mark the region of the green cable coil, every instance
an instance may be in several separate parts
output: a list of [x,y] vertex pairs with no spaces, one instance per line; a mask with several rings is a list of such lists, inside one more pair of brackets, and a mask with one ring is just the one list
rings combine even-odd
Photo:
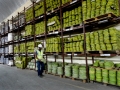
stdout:
[[120,70],[118,71],[117,72],[117,77],[120,77]]
[[66,65],[65,68],[65,76],[70,77],[72,76],[72,69],[71,65]]
[[72,68],[72,77],[75,78],[79,78],[79,67],[81,66],[77,65],[73,65]]
[[109,84],[116,85],[117,79],[116,80],[117,73],[116,72],[118,71],[114,70],[109,70]]
[[89,70],[90,80],[95,80],[95,67],[90,66]]
[[52,73],[52,64],[53,63],[49,62],[47,64],[48,69],[48,73]]
[[117,66],[116,67],[120,68],[120,63],[119,63],[115,65]]
[[52,63],[52,72],[53,74],[57,74],[57,71],[58,63]]
[[104,68],[104,63],[105,62],[101,61],[100,60],[99,65],[101,68]]
[[108,77],[109,75],[109,73],[107,69],[102,69],[102,77]]
[[102,79],[103,83],[108,83],[109,81],[109,73],[107,69],[102,69]]
[[94,64],[93,65],[93,66],[98,67],[99,65],[99,60],[96,60]]
[[87,79],[86,74],[86,67],[84,66],[80,66],[79,71],[79,79],[83,79],[81,80]]
[[117,72],[117,85],[120,86],[120,70],[118,71]]
[[63,67],[57,67],[57,74],[59,75],[63,75]]
[[102,69],[100,68],[96,68],[96,81],[101,82],[102,82]]
[[104,66],[105,64],[105,69],[112,69],[114,67],[114,63],[111,61],[105,61]]

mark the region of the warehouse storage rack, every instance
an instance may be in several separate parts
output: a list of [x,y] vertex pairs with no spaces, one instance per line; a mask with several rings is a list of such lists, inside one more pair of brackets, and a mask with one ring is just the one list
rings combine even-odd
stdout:
[[13,56],[13,54],[8,52],[9,47],[8,49],[9,46],[7,45],[9,45],[8,40],[8,33],[10,28],[9,27],[9,21],[10,23],[9,19],[7,22],[2,22],[0,34],[1,34],[1,38],[0,49],[1,53],[0,51],[1,55],[1,63],[4,64],[8,64],[9,63],[9,59],[10,61]]
[[[15,33],[18,37],[18,40],[14,40],[10,42],[2,44],[1,47],[5,47],[7,45],[11,45],[15,46],[16,44],[20,45],[20,43],[25,43],[25,48],[28,41],[34,41],[34,47],[35,45],[35,41],[38,40],[45,40],[45,42],[47,38],[54,37],[54,36],[57,37],[57,36],[61,37],[62,41],[61,39],[62,43],[61,44],[62,48],[61,52],[45,52],[46,61],[48,61],[48,58],[46,58],[50,55],[55,56],[55,62],[57,62],[56,59],[56,55],[61,55],[62,57],[63,63],[63,67],[65,67],[65,56],[71,56],[71,63],[73,63],[73,57],[78,56],[80,57],[83,56],[85,57],[86,67],[86,71],[87,71],[86,75],[87,77],[87,81],[89,81],[89,69],[87,57],[92,57],[92,63],[94,63],[94,57],[105,56],[116,56],[120,54],[118,49],[117,54],[116,51],[115,51],[111,53],[111,51],[89,51],[89,53],[86,49],[86,32],[91,32],[100,29],[108,27],[112,25],[118,24],[120,19],[120,17],[118,17],[111,13],[99,16],[95,18],[89,19],[84,21],[83,19],[81,23],[77,24],[79,25],[70,26],[66,28],[63,27],[63,13],[65,10],[69,10],[70,8],[75,7],[79,5],[82,6],[82,3],[80,3],[84,0],[69,0],[69,2],[65,4],[62,5],[62,0],[60,0],[60,6],[52,10],[48,11],[47,12],[46,4],[46,0],[44,0],[44,14],[41,15],[37,17],[35,17],[35,10],[34,10],[35,5],[40,4],[37,2],[33,2],[33,4],[23,10],[22,12],[18,13],[18,15],[14,17],[12,17],[12,20],[7,20],[9,21],[7,22],[12,21],[12,29],[8,31],[10,34],[10,32]],[[65,52],[64,49],[64,37],[65,35],[69,35],[70,38],[72,34],[79,34],[83,33],[84,35],[84,51],[82,52]],[[57,30],[51,31],[47,31],[47,19],[50,17],[56,15],[54,14],[58,14],[60,18],[60,28]],[[20,36],[20,32],[25,30],[25,26],[27,26],[28,25],[33,25],[34,33],[34,35],[24,37],[24,39],[21,39],[19,36]],[[37,35],[35,35],[36,27],[35,29],[35,24],[41,22],[39,21],[44,21],[45,23],[45,29],[44,33]],[[26,21],[25,12],[30,8],[32,7],[33,19],[29,21]],[[22,53],[18,52],[19,53],[10,53],[14,56],[18,55],[19,56],[23,55],[23,56],[27,57],[30,55],[34,56],[33,55],[33,54],[26,51],[27,52]],[[3,37],[8,34],[6,33],[8,32],[4,32],[3,36],[1,33],[1,37]],[[120,10],[120,0],[118,0],[119,2],[119,12]],[[4,55],[5,55],[5,51],[4,53],[0,53]],[[106,20],[107,21],[103,23],[104,20]],[[20,52],[20,48],[19,46],[19,50]],[[20,21],[24,20],[23,21],[23,22]],[[15,28],[13,27],[16,26]],[[8,26],[9,28],[9,25]],[[13,60],[14,62],[14,59]]]

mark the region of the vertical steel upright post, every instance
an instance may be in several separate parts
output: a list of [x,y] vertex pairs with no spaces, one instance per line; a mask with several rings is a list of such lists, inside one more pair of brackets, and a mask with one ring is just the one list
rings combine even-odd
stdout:
[[[8,62],[10,58],[9,54],[10,55],[12,54],[10,53],[9,52],[9,41],[7,45],[8,45]],[[7,22],[8,27],[7,25],[7,33],[9,33],[9,19]]]
[[73,53],[71,53],[71,64],[73,64]]
[[[13,46],[13,67],[15,65],[14,58],[15,57],[14,50],[14,36],[13,38],[13,42],[12,40]],[[12,31],[13,29],[13,15],[12,17],[12,21],[11,19],[12,25]]]
[[[86,33],[85,26],[83,18],[83,9],[81,13],[82,15],[82,22],[83,28],[84,40],[84,53],[86,65],[86,72],[87,82],[89,82],[89,70],[87,57],[87,53],[86,50],[87,52],[86,47]],[[81,2],[80,0],[81,3],[81,7],[82,5],[83,0]]]
[[[25,46],[26,50],[25,50],[26,62],[27,62],[28,53],[27,52],[27,48],[26,43],[27,45],[26,37],[25,39]],[[26,8],[24,6],[24,18],[23,16],[24,22],[25,27],[26,25],[26,21],[25,12]],[[25,28],[24,27],[24,29],[25,29]]]
[[[45,42],[46,44],[47,36],[47,19],[46,10],[47,12],[46,5],[46,0],[44,0],[44,17],[45,29]],[[46,51],[45,50],[46,60],[46,65],[48,62],[47,58],[48,60],[47,55]],[[48,70],[48,67],[45,68]]]
[[55,61],[56,63],[56,55],[54,55]]
[[[36,36],[35,33],[36,30],[35,25],[35,13],[34,6],[35,8],[35,3],[34,1],[32,6],[33,10],[33,13],[32,11],[33,15],[33,24],[34,36],[34,49],[35,47]],[[35,61],[35,69],[36,67],[36,59]],[[35,54],[34,57],[35,59]]]
[[118,0],[119,8],[119,17],[120,15],[120,0]]
[[86,65],[86,72],[87,82],[89,82],[89,70],[87,57],[86,48],[86,39],[85,28],[84,21],[83,23],[83,27],[84,39],[84,52]]
[[[4,37],[4,62],[5,62],[5,36]],[[5,35],[5,21],[3,24],[3,28],[4,34]],[[4,63],[3,63],[3,64],[4,64]]]
[[22,43],[19,42],[20,38],[19,25],[19,11],[18,13],[18,24],[17,22],[18,26],[18,32],[17,30],[18,37],[18,41],[19,49],[18,47],[19,51],[19,58],[21,54],[20,49],[20,44]]
[[64,52],[64,44],[63,31],[63,24],[62,11],[62,0],[60,0],[60,19],[61,31],[62,43],[62,53],[63,65],[63,75],[65,73],[64,71],[65,63],[64,55],[65,57]]
[[92,56],[92,64],[94,64],[94,56]]

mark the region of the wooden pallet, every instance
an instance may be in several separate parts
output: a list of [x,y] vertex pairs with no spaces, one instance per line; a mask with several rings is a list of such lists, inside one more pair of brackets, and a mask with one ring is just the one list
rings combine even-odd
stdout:
[[80,29],[80,26],[81,28],[82,24],[77,24],[75,25],[69,26],[64,28],[63,30],[65,31],[69,30],[73,30]]
[[21,68],[17,67],[17,69],[22,69],[23,70],[25,68]]
[[36,69],[26,68],[28,70],[34,70]]
[[29,36],[24,36],[23,39],[25,39],[30,38],[35,36],[33,35],[27,35]]
[[59,33],[60,29],[57,30],[49,31],[48,30],[48,34],[50,33],[54,33],[53,34],[58,31]]
[[72,79],[72,77],[70,77],[63,75],[63,78],[68,78]]
[[51,73],[46,72],[46,74],[54,75],[55,76],[59,76],[61,79],[63,76],[64,75],[60,75]]
[[100,82],[93,80],[89,81],[92,83],[99,83],[105,86],[111,85],[110,86],[120,87],[120,86],[114,85],[108,83]]
[[36,35],[36,37],[42,36],[46,34],[44,33]]
[[[48,15],[50,15],[52,13],[56,12],[59,8],[60,10],[60,7],[55,7],[57,8],[52,8],[52,10],[46,11],[47,16]],[[48,13],[49,13],[49,14],[48,14]]]
[[[72,80],[80,80],[82,79],[72,77]],[[86,83],[88,81],[85,79],[81,81],[84,83]]]
[[58,77],[63,78],[63,75],[54,74],[54,76],[60,76]]
[[94,18],[88,19],[84,21],[84,24],[92,23],[93,22],[102,20],[107,19],[118,17],[114,15],[115,14],[109,13],[107,14],[101,15]]

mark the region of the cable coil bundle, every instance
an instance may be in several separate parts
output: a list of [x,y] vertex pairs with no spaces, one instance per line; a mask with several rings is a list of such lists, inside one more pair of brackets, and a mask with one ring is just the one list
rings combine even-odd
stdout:
[[57,74],[57,71],[58,63],[52,63],[52,72],[53,74]]
[[102,79],[103,83],[108,83],[109,81],[109,73],[107,69],[102,69]]
[[90,66],[89,71],[90,76],[90,80],[95,80],[95,67]]
[[47,67],[48,65],[48,73],[52,73],[52,62],[48,62]]
[[81,66],[79,69],[79,79],[82,79],[83,80],[87,78],[86,75],[86,67],[85,66]]
[[120,86],[120,70],[118,71],[117,72],[117,85]]
[[102,82],[102,69],[100,68],[96,68],[96,81],[101,82]]
[[72,77],[74,78],[78,78],[79,76],[79,67],[81,66],[77,65],[73,65],[72,68]]
[[70,65],[66,65],[65,68],[65,76],[70,77],[72,76],[72,66]]
[[117,77],[116,71],[117,70],[109,70],[109,84],[116,85],[116,80],[117,82],[116,75]]

